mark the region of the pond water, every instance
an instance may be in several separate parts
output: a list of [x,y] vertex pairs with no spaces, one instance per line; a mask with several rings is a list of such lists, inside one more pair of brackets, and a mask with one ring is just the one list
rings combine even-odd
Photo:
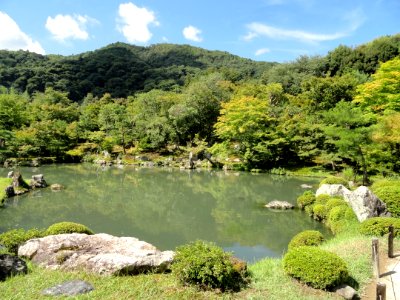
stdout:
[[[47,183],[59,183],[65,186],[64,190],[57,192],[52,191],[48,188],[34,191],[28,194],[8,199],[4,207],[0,209],[0,233],[13,228],[45,228],[54,223],[64,221],[71,221],[85,224],[97,233],[103,232],[119,236],[133,236],[153,244],[161,250],[168,250],[197,239],[212,241],[226,250],[233,251],[235,255],[250,262],[266,257],[280,257],[284,252],[290,239],[300,231],[308,229],[320,230],[324,235],[329,235],[328,230],[321,224],[312,220],[305,213],[298,210],[282,211],[272,211],[262,206],[272,200],[284,200],[295,204],[297,196],[304,191],[300,185],[304,183],[317,184],[316,179],[278,176],[240,172],[225,172],[221,171],[164,169],[160,168],[142,169],[127,166],[122,169],[113,167],[104,169],[88,164],[46,165],[38,168],[22,167],[18,169],[26,180],[34,174],[44,174]],[[9,170],[0,168],[0,176],[5,177]]]

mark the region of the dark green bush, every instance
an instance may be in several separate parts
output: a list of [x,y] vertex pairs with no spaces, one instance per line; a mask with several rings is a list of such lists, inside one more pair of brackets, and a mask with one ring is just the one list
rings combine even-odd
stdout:
[[311,191],[305,191],[302,195],[297,198],[297,203],[300,209],[306,209],[304,208],[311,205],[315,202],[316,198],[313,192]]
[[349,188],[348,181],[341,177],[336,177],[332,176],[324,179],[320,182],[320,186],[322,186],[324,184],[341,184],[345,186],[347,188]]
[[324,240],[324,238],[322,234],[318,231],[314,230],[306,230],[299,233],[292,238],[288,245],[288,249],[290,250],[296,247],[305,246],[317,246],[321,244]]
[[367,235],[382,236],[388,233],[389,229],[388,229],[390,225],[394,225],[394,232],[395,236],[399,236],[400,235],[399,230],[400,232],[400,219],[391,217],[373,217],[375,218],[370,218],[366,220],[361,223],[359,229],[360,233]]
[[84,225],[78,223],[70,222],[59,222],[61,223],[56,223],[48,227],[46,231],[45,232],[46,235],[54,235],[68,233],[82,233],[90,235],[94,234],[93,231]]
[[345,261],[335,254],[321,249],[317,247],[307,246],[293,248],[284,256],[283,263],[284,271],[289,275],[314,288],[321,289],[329,289],[344,283],[348,278],[348,269]]
[[388,186],[381,186],[377,188],[373,189],[373,191],[379,199],[383,201],[386,205],[387,206],[387,210],[390,212],[393,217],[400,217],[400,184],[396,185],[389,181],[387,185]]
[[246,265],[233,258],[230,253],[225,252],[214,244],[202,241],[197,241],[187,245],[181,246],[177,248],[176,253],[172,267],[172,272],[182,284],[193,284],[204,289],[220,289],[223,291],[237,291],[247,283],[249,276]]
[[39,238],[44,236],[44,232],[43,230],[35,229],[23,230],[25,229],[15,229],[7,231],[1,234],[0,235],[0,244],[1,244],[6,247],[7,251],[16,255],[18,251],[18,247],[28,240],[35,238]]

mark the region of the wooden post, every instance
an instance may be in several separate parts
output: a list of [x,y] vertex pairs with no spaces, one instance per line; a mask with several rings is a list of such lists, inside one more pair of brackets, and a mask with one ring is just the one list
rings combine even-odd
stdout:
[[376,300],[386,300],[386,284],[378,282],[376,288]]
[[393,258],[394,257],[393,252],[393,245],[394,233],[394,229],[393,225],[390,225],[389,227],[388,244],[388,256],[389,258]]
[[377,278],[381,277],[380,276],[379,265],[379,242],[378,238],[373,238],[372,241],[372,259],[374,276]]

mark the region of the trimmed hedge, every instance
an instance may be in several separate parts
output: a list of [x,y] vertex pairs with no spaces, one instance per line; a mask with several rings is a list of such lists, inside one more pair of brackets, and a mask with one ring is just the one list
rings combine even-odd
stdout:
[[382,236],[386,234],[388,234],[389,229],[388,229],[390,225],[393,225],[394,229],[394,235],[396,236],[400,236],[400,219],[391,217],[373,217],[375,218],[370,218],[366,220],[361,223],[359,229],[360,233],[367,235]]
[[56,223],[48,227],[46,231],[45,230],[45,235],[53,235],[69,233],[81,233],[91,235],[95,233],[90,229],[84,225],[78,223],[70,222],[59,222],[61,223]]
[[306,230],[299,233],[292,238],[288,245],[288,249],[290,250],[297,247],[304,246],[317,246],[319,245],[325,240],[321,232],[314,230]]
[[174,262],[171,267],[173,273],[182,284],[196,285],[201,288],[206,289],[220,289],[223,291],[237,291],[247,284],[249,276],[247,269],[246,264],[231,256],[231,254],[223,251],[224,250],[214,244],[203,241],[197,241],[177,248]]
[[289,251],[285,256],[283,260],[283,265],[285,273],[314,288],[326,290],[337,286],[347,281],[349,274],[346,262],[341,258],[335,254],[319,248],[311,246],[303,246],[301,247],[297,247]]
[[45,236],[44,231],[35,228],[33,229],[26,230],[22,229],[16,229],[10,230],[1,234],[0,235],[0,244],[1,244],[6,247],[6,248],[8,252],[17,255],[18,251],[18,247],[27,241],[34,238],[39,238]]
[[320,182],[319,186],[322,186],[324,184],[341,184],[345,186],[347,188],[349,188],[349,185],[347,180],[341,177],[338,177],[332,176],[324,179]]
[[311,191],[305,191],[302,195],[297,198],[297,203],[299,207],[299,208],[304,209],[308,206],[312,205],[316,200],[316,198],[313,192]]

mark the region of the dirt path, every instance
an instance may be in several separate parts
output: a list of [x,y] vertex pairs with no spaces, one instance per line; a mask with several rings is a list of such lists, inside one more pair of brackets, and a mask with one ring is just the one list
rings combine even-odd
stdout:
[[382,254],[380,264],[381,274],[380,278],[372,281],[367,287],[361,297],[362,300],[376,300],[376,286],[377,282],[386,284],[386,300],[400,300],[400,254],[396,254],[394,258],[388,258]]

